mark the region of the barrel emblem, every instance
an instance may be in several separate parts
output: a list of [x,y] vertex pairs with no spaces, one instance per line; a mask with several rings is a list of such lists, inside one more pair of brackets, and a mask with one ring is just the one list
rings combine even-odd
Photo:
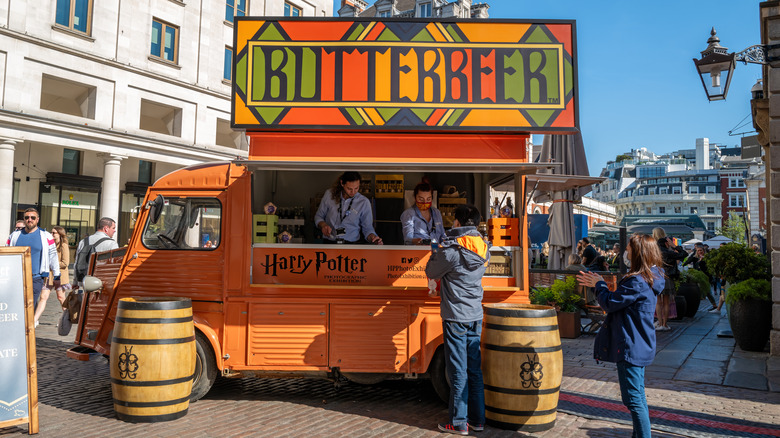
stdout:
[[527,357],[527,361],[521,364],[520,380],[521,379],[523,388],[539,388],[542,384],[542,379],[544,375],[543,371],[543,367],[539,359],[538,353],[532,356],[528,355]]
[[121,379],[136,379],[138,367],[138,356],[132,353],[133,346],[124,346],[124,352],[120,354],[117,364]]

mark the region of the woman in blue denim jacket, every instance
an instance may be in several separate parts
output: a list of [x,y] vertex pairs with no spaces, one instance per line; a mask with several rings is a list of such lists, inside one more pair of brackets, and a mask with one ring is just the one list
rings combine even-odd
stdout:
[[639,438],[650,437],[650,421],[644,388],[644,367],[653,363],[656,347],[656,336],[653,319],[658,294],[663,290],[665,282],[662,270],[657,266],[662,266],[662,257],[655,239],[648,235],[634,234],[629,241],[627,255],[630,261],[630,271],[619,283],[616,291],[611,292],[601,276],[592,272],[580,272],[577,277],[579,284],[590,287],[595,287],[599,304],[607,313],[606,319],[594,342],[594,359],[616,363],[617,367],[622,400],[631,413],[633,424],[633,436]]

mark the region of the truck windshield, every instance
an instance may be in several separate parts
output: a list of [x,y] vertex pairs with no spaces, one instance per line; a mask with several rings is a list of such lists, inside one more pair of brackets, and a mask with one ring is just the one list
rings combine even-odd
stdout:
[[210,250],[217,248],[220,243],[221,217],[221,204],[217,199],[201,198],[177,198],[166,198],[159,220],[155,223],[151,223],[151,218],[148,217],[143,236],[143,245],[150,249]]

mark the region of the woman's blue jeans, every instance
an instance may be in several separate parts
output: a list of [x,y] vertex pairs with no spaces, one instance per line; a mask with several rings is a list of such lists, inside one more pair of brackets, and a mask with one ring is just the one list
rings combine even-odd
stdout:
[[645,368],[640,366],[635,366],[625,361],[617,362],[618,377],[623,404],[627,407],[631,414],[633,423],[633,432],[632,437],[639,438],[650,438],[651,434],[650,417],[645,395],[644,374]]
[[476,425],[485,423],[484,389],[481,365],[480,339],[482,328],[482,321],[463,323],[451,321],[443,321],[446,372],[450,385],[449,411],[451,423],[455,426],[465,426],[467,422]]

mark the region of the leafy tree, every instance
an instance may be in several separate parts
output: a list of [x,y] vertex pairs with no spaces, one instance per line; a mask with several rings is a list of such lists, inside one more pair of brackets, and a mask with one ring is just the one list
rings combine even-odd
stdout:
[[750,279],[770,279],[770,265],[769,260],[765,255],[757,254],[747,245],[732,242],[727,244],[722,245],[717,249],[710,251],[705,257],[707,268],[710,274],[718,278],[722,278],[731,283],[736,283]]
[[625,160],[628,160],[632,158],[631,155],[627,154],[620,154],[615,158],[615,162],[619,163]]
[[725,222],[724,226],[717,230],[717,234],[722,235],[731,239],[736,243],[747,244],[746,237],[746,225],[743,218],[733,212],[729,212],[729,219]]

